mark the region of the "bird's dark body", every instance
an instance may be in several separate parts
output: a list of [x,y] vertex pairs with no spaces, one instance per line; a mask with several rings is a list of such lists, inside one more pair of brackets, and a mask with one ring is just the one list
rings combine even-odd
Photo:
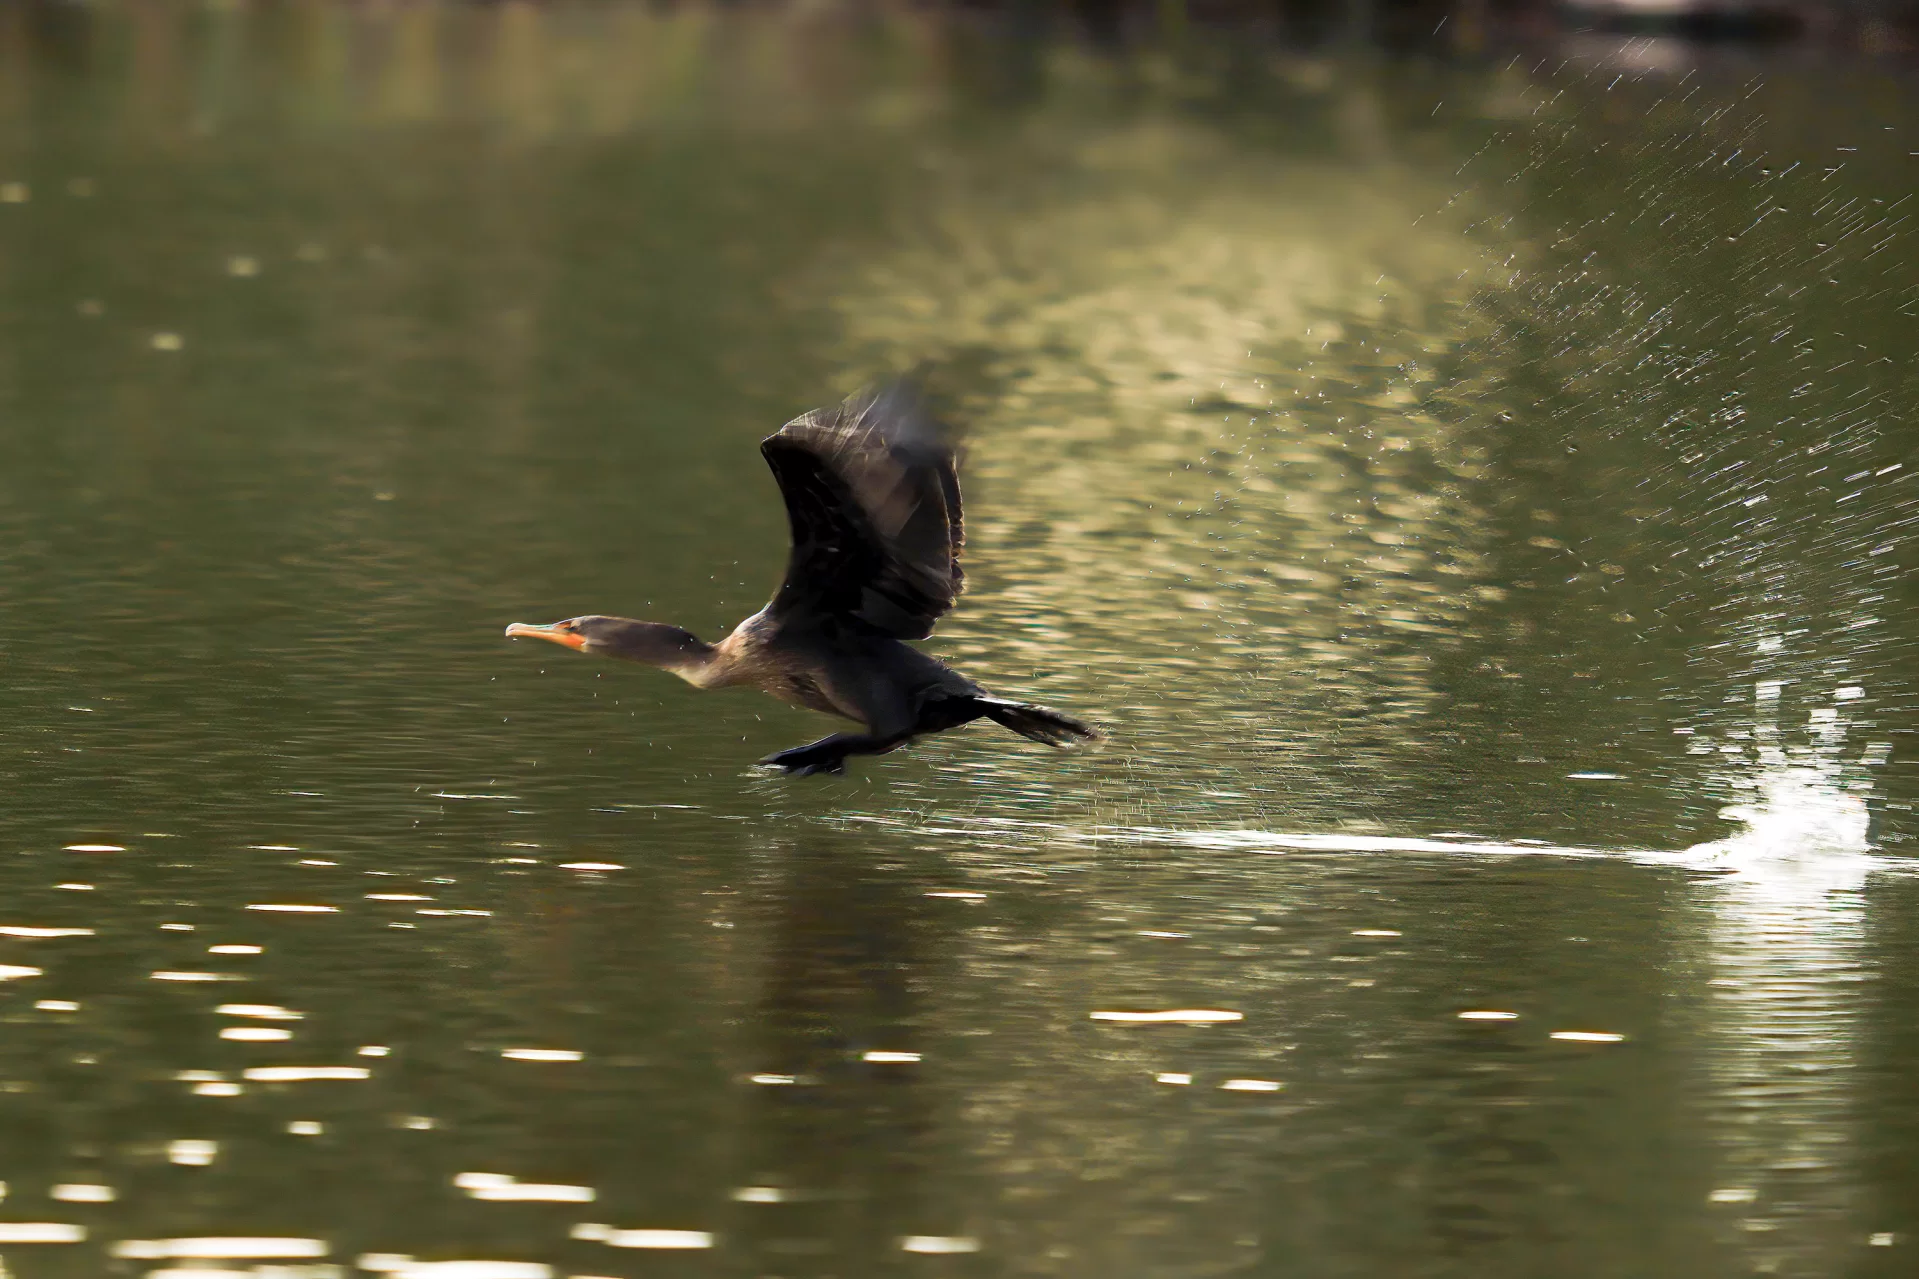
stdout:
[[858,633],[828,620],[783,621],[763,613],[746,620],[718,647],[723,657],[733,657],[716,683],[748,683],[794,705],[853,721],[866,730],[860,734],[838,733],[813,744],[780,753],[767,760],[793,771],[836,768],[847,754],[884,752],[917,737],[950,729],[988,714],[988,695],[976,682],[897,638]]
[[578,649],[658,665],[703,688],[751,685],[791,704],[854,721],[864,728],[777,753],[762,761],[798,775],[840,770],[847,755],[884,753],[920,736],[985,718],[1053,747],[1098,736],[1089,726],[1059,712],[993,697],[970,679],[905,642],[926,637],[964,589],[959,559],[964,534],[955,450],[944,432],[921,410],[912,386],[901,383],[795,419],[761,444],[787,505],[793,544],[786,577],[768,605],[712,646],[675,627],[595,615],[539,627],[514,624],[508,635],[534,635]]
[[918,723],[921,711],[931,703],[983,694],[983,690],[971,680],[900,640],[834,632],[834,628],[786,625],[755,615],[736,629],[733,636],[747,635],[740,664],[751,681],[781,700],[810,709],[860,722],[876,732]]

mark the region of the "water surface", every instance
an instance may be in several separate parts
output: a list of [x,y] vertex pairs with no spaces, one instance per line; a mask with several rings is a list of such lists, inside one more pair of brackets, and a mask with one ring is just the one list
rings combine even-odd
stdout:
[[[1918,1228],[1914,760],[1911,152],[1910,84],[1876,67],[1705,59],[1654,44],[1330,59],[1205,38],[1121,53],[936,15],[290,5],[15,7],[0,13],[0,874],[1,1253],[10,1272],[526,1275],[1905,1275]],[[929,648],[996,688],[1106,724],[1105,749],[1061,756],[976,726],[805,785],[759,776],[749,762],[826,730],[806,713],[500,638],[506,621],[631,612],[716,634],[764,601],[784,562],[784,518],[754,445],[784,418],[929,356],[968,439],[969,594]]]

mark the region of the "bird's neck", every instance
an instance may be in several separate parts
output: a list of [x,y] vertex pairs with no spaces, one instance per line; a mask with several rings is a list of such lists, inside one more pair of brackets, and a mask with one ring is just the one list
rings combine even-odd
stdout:
[[623,621],[618,630],[608,637],[597,650],[607,655],[656,667],[669,672],[699,687],[709,687],[716,683],[725,663],[721,648],[707,643],[681,628],[656,623]]
[[723,642],[718,645],[708,644],[689,634],[674,649],[646,655],[638,659],[672,674],[699,688],[709,688],[725,684],[731,664]]
[[682,664],[667,668],[687,682],[702,689],[756,683],[763,661],[758,659],[758,635],[751,618],[714,645],[699,643],[697,654]]
[[730,664],[722,646],[702,644],[698,650],[677,657],[671,661],[662,661],[655,664],[698,688],[711,688],[730,682],[728,678]]

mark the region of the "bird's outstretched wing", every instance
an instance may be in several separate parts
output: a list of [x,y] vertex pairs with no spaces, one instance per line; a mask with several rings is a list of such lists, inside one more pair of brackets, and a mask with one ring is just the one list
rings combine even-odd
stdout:
[[835,408],[814,410],[788,423],[762,443],[762,451],[781,488],[790,519],[793,546],[785,578],[768,609],[781,618],[837,618],[877,634],[903,639],[925,638],[964,588],[959,558],[964,537],[955,448],[949,436],[921,405],[917,385],[904,380],[853,396]]

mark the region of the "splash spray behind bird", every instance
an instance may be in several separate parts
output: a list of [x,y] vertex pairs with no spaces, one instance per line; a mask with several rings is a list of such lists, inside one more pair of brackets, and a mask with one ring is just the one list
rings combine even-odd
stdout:
[[547,625],[511,624],[505,635],[541,638],[576,650],[636,661],[665,669],[698,687],[752,686],[793,704],[856,721],[864,732],[835,734],[759,761],[797,776],[842,771],[848,755],[885,753],[922,736],[986,718],[1028,738],[1056,747],[1098,737],[1094,728],[1056,710],[992,697],[980,685],[904,642],[926,638],[963,591],[961,498],[952,435],[926,411],[914,379],[903,379],[796,418],[760,445],[784,496],[793,545],[784,579],[769,604],[712,645],[677,627],[610,616],[583,616]]

